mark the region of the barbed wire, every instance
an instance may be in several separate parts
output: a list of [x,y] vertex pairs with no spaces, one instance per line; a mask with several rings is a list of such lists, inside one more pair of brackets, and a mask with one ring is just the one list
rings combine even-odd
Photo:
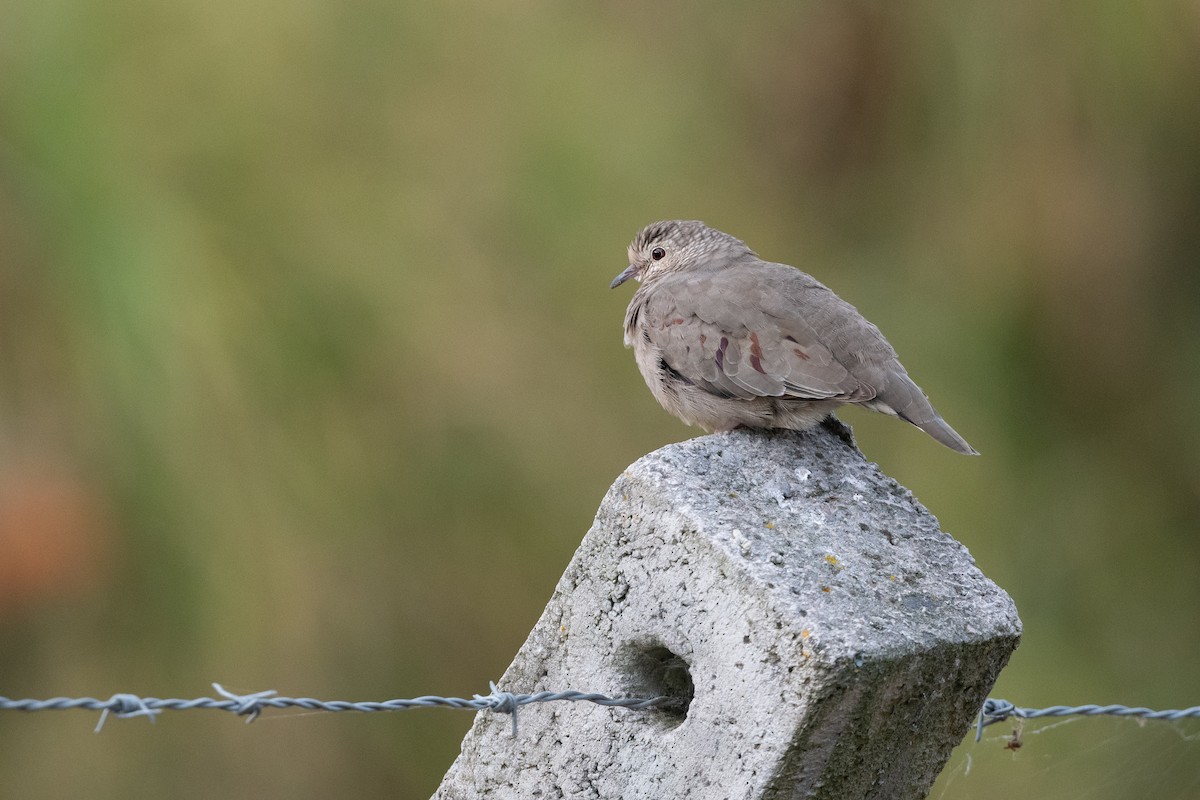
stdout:
[[300,708],[313,711],[342,712],[350,711],[367,713],[405,710],[420,707],[443,707],[510,714],[512,721],[512,736],[517,736],[517,712],[520,707],[531,704],[562,701],[589,702],[602,706],[641,710],[658,707],[679,706],[681,699],[665,696],[646,698],[622,698],[571,690],[559,692],[544,691],[532,694],[501,691],[492,681],[490,695],[475,695],[470,699],[454,697],[429,696],[381,701],[325,701],[305,697],[295,698],[278,696],[274,689],[244,695],[228,691],[218,683],[211,684],[221,698],[203,697],[190,699],[143,697],[127,693],[118,693],[105,700],[90,697],[35,699],[11,699],[0,695],[0,709],[29,712],[80,709],[102,712],[95,731],[102,729],[110,713],[121,719],[143,716],[153,719],[165,710],[180,711],[199,709],[223,710],[245,717],[249,724],[267,709]]
[[1032,719],[1044,717],[1093,716],[1101,715],[1136,718],[1147,720],[1164,720],[1168,721],[1200,717],[1200,706],[1174,710],[1154,710],[1142,707],[1132,707],[1121,705],[1095,705],[1065,706],[1061,705],[1042,708],[1029,708],[1019,707],[1006,700],[990,698],[985,703],[979,714],[976,731],[976,742],[980,742],[985,727],[1011,718]]
[[[144,716],[152,720],[166,710],[214,709],[233,713],[252,722],[268,709],[298,708],[312,711],[373,713],[399,711],[414,708],[442,707],[509,714],[512,720],[512,736],[518,733],[518,709],[525,705],[553,702],[589,702],[600,706],[638,710],[679,708],[685,702],[679,697],[630,698],[570,690],[559,692],[544,691],[531,694],[502,691],[492,681],[489,694],[465,698],[428,695],[414,698],[379,701],[326,701],[304,697],[295,698],[279,696],[273,689],[243,695],[229,691],[217,683],[211,684],[220,698],[202,697],[189,699],[144,697],[128,693],[118,693],[105,700],[90,697],[34,699],[11,699],[0,695],[0,711],[9,710],[28,712],[79,709],[102,712],[94,732],[101,732],[110,713],[122,719]],[[988,698],[981,709],[976,724],[976,742],[981,741],[984,728],[1011,718],[1034,719],[1042,717],[1111,716],[1170,721],[1200,717],[1200,705],[1184,709],[1159,710],[1121,705],[1054,706],[1043,708],[1019,707],[1004,699]]]

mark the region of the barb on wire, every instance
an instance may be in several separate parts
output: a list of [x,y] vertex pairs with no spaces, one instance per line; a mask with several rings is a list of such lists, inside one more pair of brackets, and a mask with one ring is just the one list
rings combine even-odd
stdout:
[[262,712],[262,701],[275,696],[277,692],[273,690],[267,690],[247,695],[239,695],[228,691],[215,681],[212,685],[215,690],[224,697],[235,702],[236,705],[227,709],[239,715],[245,715],[247,724],[254,721]]
[[478,695],[474,695],[474,699],[478,701],[489,700],[497,700],[496,704],[490,707],[491,711],[498,713],[510,713],[512,725],[512,738],[516,737],[518,733],[518,710],[519,706],[516,694],[500,691],[495,682],[488,682],[492,693],[485,697]]
[[512,719],[512,736],[517,734],[517,710],[524,705],[557,701],[588,702],[603,706],[640,710],[678,705],[679,699],[666,696],[647,698],[623,698],[577,691],[543,692],[524,694],[501,691],[493,681],[489,695],[474,695],[472,699],[454,697],[424,696],[408,699],[354,702],[281,697],[273,690],[237,695],[214,682],[213,687],[222,698],[203,697],[191,699],[143,697],[126,693],[118,693],[105,700],[89,697],[75,698],[55,697],[43,700],[0,697],[0,710],[39,711],[77,709],[100,711],[101,716],[95,730],[100,733],[110,713],[122,719],[138,716],[154,717],[166,710],[217,709],[246,717],[248,723],[256,719],[267,709],[301,708],[308,710],[335,712],[353,711],[366,713],[402,710],[421,707],[444,707],[509,714]]
[[94,731],[98,734],[102,729],[110,712],[114,713],[119,718],[124,719],[139,716],[146,716],[152,723],[157,714],[161,713],[161,710],[147,707],[146,703],[136,695],[128,694],[115,694],[110,700],[108,705],[104,707]]
[[1200,705],[1184,709],[1157,710],[1141,707],[1132,707],[1121,705],[1093,705],[1067,706],[1059,705],[1039,709],[1019,707],[1006,700],[989,698],[984,704],[979,714],[976,730],[976,742],[980,741],[985,727],[1012,717],[1020,719],[1034,719],[1043,717],[1092,716],[1106,715],[1153,720],[1175,720],[1200,717]]

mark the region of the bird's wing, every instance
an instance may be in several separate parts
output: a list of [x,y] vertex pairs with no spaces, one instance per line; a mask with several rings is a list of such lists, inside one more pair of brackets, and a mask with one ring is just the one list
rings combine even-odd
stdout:
[[862,403],[873,398],[877,390],[854,371],[854,354],[837,352],[857,325],[869,325],[855,310],[807,275],[789,267],[759,263],[750,268],[734,266],[715,271],[664,276],[647,289],[642,311],[645,335],[668,367],[680,378],[722,397],[748,398],[769,396]]

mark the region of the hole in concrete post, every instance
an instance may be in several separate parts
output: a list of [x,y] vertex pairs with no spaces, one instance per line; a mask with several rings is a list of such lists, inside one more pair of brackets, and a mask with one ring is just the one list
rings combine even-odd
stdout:
[[670,727],[676,727],[685,720],[694,696],[694,686],[688,663],[669,649],[660,645],[633,644],[626,648],[624,660],[628,678],[629,696],[646,697],[667,696],[675,702],[659,707],[654,712]]

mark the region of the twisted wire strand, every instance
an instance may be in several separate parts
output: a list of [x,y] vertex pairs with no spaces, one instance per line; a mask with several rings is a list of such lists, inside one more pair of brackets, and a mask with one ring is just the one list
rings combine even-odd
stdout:
[[1019,707],[1006,700],[990,698],[983,705],[978,718],[976,730],[976,742],[981,740],[984,728],[1012,717],[1020,719],[1034,719],[1043,717],[1094,716],[1107,716],[1130,717],[1151,720],[1164,720],[1168,721],[1200,717],[1200,705],[1184,709],[1153,710],[1143,707],[1132,707],[1118,704],[1106,705],[1089,704],[1077,706],[1058,705],[1042,708],[1031,708]]
[[126,693],[118,693],[105,700],[91,697],[34,699],[11,699],[0,695],[0,709],[30,712],[77,709],[100,711],[101,715],[95,731],[100,732],[110,713],[121,719],[144,716],[152,720],[165,710],[180,711],[198,709],[224,710],[246,718],[250,723],[268,709],[300,708],[313,711],[374,713],[425,707],[443,707],[479,711],[484,710],[511,715],[513,736],[517,734],[517,712],[520,707],[531,704],[562,701],[591,703],[602,706],[641,710],[679,704],[678,698],[663,696],[647,698],[625,698],[571,690],[559,692],[544,691],[530,694],[501,691],[493,681],[490,695],[474,695],[471,699],[428,695],[412,698],[381,701],[326,701],[305,697],[282,697],[272,690],[246,694],[233,693],[216,683],[212,685],[220,698],[202,697],[189,699],[144,697]]
[[[30,712],[77,709],[102,712],[95,732],[101,731],[110,713],[120,719],[144,716],[152,721],[165,710],[180,711],[199,709],[221,710],[245,717],[249,724],[267,710],[297,708],[313,711],[374,713],[399,711],[414,708],[440,707],[508,714],[512,720],[512,736],[518,733],[518,710],[525,705],[553,702],[587,702],[606,707],[640,710],[677,707],[682,703],[678,697],[660,696],[647,698],[613,697],[605,694],[570,690],[558,692],[515,693],[501,690],[492,682],[489,694],[465,698],[428,695],[412,698],[377,701],[326,701],[305,697],[282,697],[272,690],[243,694],[234,693],[214,682],[213,687],[219,696],[187,699],[146,697],[120,692],[105,700],[90,697],[34,699],[11,699],[0,695],[0,709]],[[976,725],[976,741],[981,741],[984,728],[1010,718],[1033,719],[1044,717],[1110,716],[1169,721],[1200,717],[1200,705],[1182,709],[1157,710],[1116,704],[1106,705],[1053,706],[1042,708],[1019,707],[1006,700],[990,697],[981,708]]]

